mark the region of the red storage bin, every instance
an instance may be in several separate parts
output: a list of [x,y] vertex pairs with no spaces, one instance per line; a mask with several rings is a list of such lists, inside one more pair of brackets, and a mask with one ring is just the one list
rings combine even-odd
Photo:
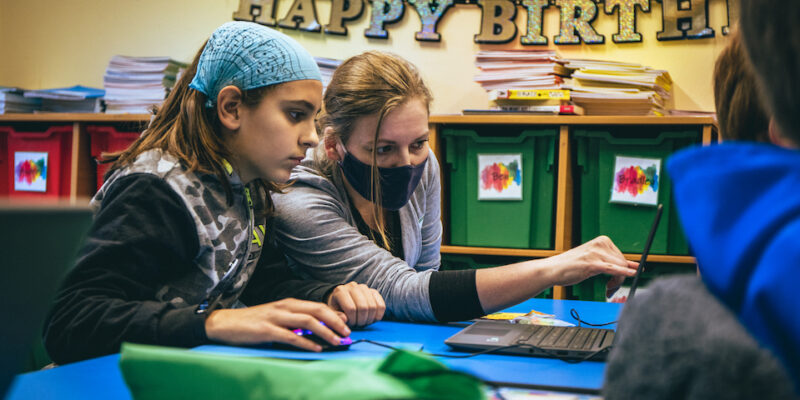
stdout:
[[0,197],[7,197],[9,192],[9,175],[11,171],[11,162],[9,162],[7,141],[8,133],[0,127]]
[[88,126],[86,129],[90,136],[91,150],[91,155],[97,163],[97,189],[99,190],[104,181],[104,177],[111,165],[100,163],[103,153],[115,152],[123,150],[127,148],[140,136],[140,132],[119,132],[116,128],[109,126]]
[[11,127],[0,127],[0,131],[7,136],[7,149],[6,153],[9,166],[7,173],[7,182],[8,194],[10,198],[48,198],[69,197],[71,186],[70,174],[72,166],[72,142],[73,130],[72,125],[66,126],[53,126],[42,132],[20,132]]

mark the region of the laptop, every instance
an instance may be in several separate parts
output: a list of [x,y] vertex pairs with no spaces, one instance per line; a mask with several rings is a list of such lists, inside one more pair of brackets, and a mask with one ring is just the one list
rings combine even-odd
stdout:
[[[505,322],[480,320],[447,339],[445,343],[454,348],[469,351],[480,351],[493,350],[498,353],[576,359],[604,360],[614,340],[615,330],[584,327],[563,327],[523,324],[512,324]],[[633,298],[662,214],[662,205],[658,205],[655,218],[651,227],[636,274],[633,279],[627,301]]]
[[37,337],[41,336],[44,319],[64,275],[74,262],[79,247],[92,221],[92,214],[88,206],[76,206],[53,204],[0,203],[0,264],[2,268],[0,280],[0,338],[0,397],[2,399],[14,376],[20,373]]

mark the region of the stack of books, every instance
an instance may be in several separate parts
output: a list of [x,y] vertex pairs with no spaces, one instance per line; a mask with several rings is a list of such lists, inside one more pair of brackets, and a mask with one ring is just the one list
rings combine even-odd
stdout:
[[35,98],[28,98],[24,97],[24,90],[17,88],[0,86],[0,114],[15,113],[31,113],[41,108],[41,99]]
[[179,62],[168,57],[132,57],[117,55],[112,57],[105,72],[104,79],[106,113],[148,113],[163,102],[169,92],[186,67],[185,63]]
[[584,109],[572,103],[569,90],[559,89],[497,89],[488,91],[490,103],[489,109],[470,109],[462,110],[464,114],[519,113],[524,114],[558,115],[584,115]]
[[35,112],[91,113],[102,112],[102,100],[105,90],[77,85],[72,87],[36,90],[28,90],[24,92],[24,98],[41,100],[41,108]]
[[568,75],[569,71],[557,62],[557,56],[555,50],[507,50],[503,51],[479,51],[476,56],[476,65],[480,71],[474,78],[485,90],[524,89],[560,89],[562,82],[562,76]]
[[343,61],[339,60],[321,57],[314,57],[315,60],[320,70],[322,76],[323,94],[332,78],[334,72]]
[[570,78],[564,80],[562,88],[571,90],[571,101],[583,108],[588,115],[664,115],[669,114],[667,103],[671,97],[672,81],[667,71],[654,69],[639,64],[598,60],[563,59],[558,61],[567,69],[571,71]]

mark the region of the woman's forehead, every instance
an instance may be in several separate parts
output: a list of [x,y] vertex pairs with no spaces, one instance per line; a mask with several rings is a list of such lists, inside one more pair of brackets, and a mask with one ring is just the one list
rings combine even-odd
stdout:
[[[421,136],[428,132],[428,116],[427,109],[424,104],[419,100],[413,99],[402,104],[391,111],[385,116],[381,124],[378,140],[380,142],[410,142],[416,140]],[[355,140],[361,143],[371,142],[374,138],[374,134],[378,121],[378,115],[374,114],[365,117],[361,117],[355,122],[353,132],[350,139]]]

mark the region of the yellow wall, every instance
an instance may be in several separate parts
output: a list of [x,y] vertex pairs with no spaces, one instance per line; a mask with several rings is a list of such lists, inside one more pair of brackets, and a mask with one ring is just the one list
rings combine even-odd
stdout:
[[[32,89],[80,84],[102,87],[102,75],[108,61],[113,54],[141,56],[167,55],[188,61],[215,27],[232,19],[232,14],[239,7],[237,0],[0,0],[0,85],[15,86]],[[507,45],[478,45],[472,42],[480,27],[480,9],[474,5],[458,5],[448,11],[438,25],[443,41],[436,43],[415,41],[414,34],[421,27],[416,12],[406,3],[406,11],[401,22],[387,26],[389,40],[367,39],[362,35],[369,22],[368,5],[360,19],[348,25],[349,34],[344,37],[288,30],[284,31],[298,40],[315,55],[342,59],[368,49],[394,51],[418,65],[437,98],[432,109],[436,113],[455,113],[465,108],[481,108],[487,105],[486,93],[472,79],[475,74],[474,55],[479,49],[518,48],[519,37]],[[556,48],[562,56],[630,61],[668,70],[675,82],[675,108],[713,111],[711,80],[714,59],[727,41],[720,28],[727,23],[724,0],[710,0],[710,24],[717,36],[712,39],[661,42],[656,40],[656,32],[661,30],[661,4],[653,0],[650,14],[638,14],[637,24],[644,41],[637,44],[614,44],[610,36],[617,31],[617,15],[599,14],[593,25],[598,32],[606,36],[606,45],[589,45],[553,46],[552,41],[558,30],[558,9],[553,6],[545,11],[544,32],[551,46]],[[328,23],[328,0],[316,0],[320,23]],[[277,18],[283,17],[291,4],[289,0],[278,0]],[[516,25],[524,30],[525,12],[520,7]]]

